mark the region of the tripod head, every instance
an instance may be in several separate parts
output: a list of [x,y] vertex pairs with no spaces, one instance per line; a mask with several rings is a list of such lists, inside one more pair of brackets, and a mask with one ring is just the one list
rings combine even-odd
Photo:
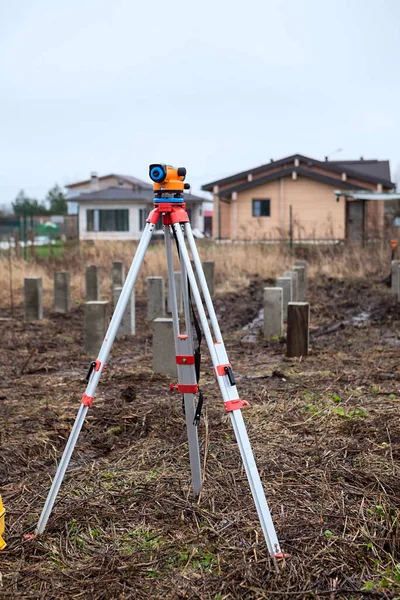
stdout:
[[186,168],[182,167],[174,168],[173,166],[162,164],[151,164],[149,167],[149,174],[150,178],[153,182],[153,189],[157,198],[166,198],[170,199],[168,195],[173,194],[176,199],[181,198],[183,202],[183,191],[190,188],[190,183],[184,183],[186,175]]

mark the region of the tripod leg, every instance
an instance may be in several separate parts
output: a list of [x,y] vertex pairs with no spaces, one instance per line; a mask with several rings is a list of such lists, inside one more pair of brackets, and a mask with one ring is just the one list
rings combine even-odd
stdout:
[[270,513],[243,419],[241,409],[247,402],[239,399],[234,377],[226,352],[212,302],[205,279],[201,263],[189,223],[185,223],[185,230],[193,257],[200,285],[209,314],[211,323],[217,341],[214,342],[190,260],[182,231],[179,224],[173,225],[179,246],[180,254],[188,274],[189,281],[211,357],[226,410],[230,415],[232,424],[248,479],[260,522],[270,553],[275,556],[281,556],[279,543]]
[[[177,301],[171,244],[170,229],[166,225],[164,233],[167,259],[169,292],[174,331],[175,348],[177,359],[178,381],[180,385],[189,386],[196,386],[196,375],[193,360],[193,344],[187,290],[187,282],[181,267],[183,296],[184,302],[186,335],[180,335],[179,320],[177,305]],[[194,424],[195,409],[193,393],[183,393],[183,398],[185,410],[185,416],[187,431],[192,482],[194,494],[198,495],[202,486],[201,465],[199,449],[197,428]]]
[[98,356],[91,371],[87,387],[73,427],[53,481],[35,531],[36,535],[42,533],[45,528],[53,507],[67,468],[86,416],[88,408],[92,406],[93,399],[103,370],[129,300],[141,265],[155,226],[147,222],[125,282]]

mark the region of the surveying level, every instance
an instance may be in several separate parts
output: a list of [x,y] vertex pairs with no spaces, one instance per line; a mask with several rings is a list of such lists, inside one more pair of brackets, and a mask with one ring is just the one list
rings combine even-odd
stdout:
[[[202,486],[201,463],[198,440],[198,426],[203,399],[199,386],[201,331],[192,303],[193,299],[211,358],[214,372],[223,400],[225,411],[229,414],[269,552],[275,558],[286,556],[281,551],[247,433],[241,409],[249,403],[239,397],[232,368],[228,358],[189,220],[183,196],[186,168],[176,168],[162,164],[151,164],[149,173],[154,185],[154,208],[150,213],[98,356],[91,364],[88,374],[88,382],[78,413],[39,520],[35,534],[41,534],[46,526],[87,413],[93,404],[95,393],[132,292],[147,249],[160,216],[163,222],[175,350],[178,378],[178,384],[171,384],[171,390],[182,394],[188,439],[189,455],[194,495],[198,495]],[[180,265],[184,311],[184,327],[179,321],[173,262],[172,239],[176,244]],[[193,325],[199,346],[194,350]],[[189,250],[193,258],[194,268],[192,267]]]
[[149,168],[149,175],[154,184],[153,187],[154,192],[158,198],[165,197],[166,194],[174,194],[174,198],[180,198],[183,203],[183,197],[182,192],[190,188],[189,184],[184,182],[186,175],[186,168],[184,167],[175,168],[169,165],[161,164],[151,164]]

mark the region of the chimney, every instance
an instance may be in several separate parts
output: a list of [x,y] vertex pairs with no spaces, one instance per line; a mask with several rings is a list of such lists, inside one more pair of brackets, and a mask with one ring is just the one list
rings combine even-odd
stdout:
[[92,191],[96,191],[100,189],[100,185],[99,180],[97,173],[98,172],[91,172],[90,190]]
[[270,162],[273,163],[274,161],[273,157],[272,159],[271,157]]
[[360,156],[360,161],[363,161],[364,159],[364,157],[362,156]]
[[325,156],[325,162],[329,161],[328,160],[328,156]]

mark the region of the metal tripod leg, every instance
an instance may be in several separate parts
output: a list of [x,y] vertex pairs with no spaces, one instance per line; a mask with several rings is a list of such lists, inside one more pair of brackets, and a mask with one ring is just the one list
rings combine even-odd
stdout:
[[53,507],[80,432],[82,428],[88,409],[92,402],[103,370],[129,300],[141,265],[155,226],[147,222],[143,233],[113,315],[99,353],[96,365],[93,369],[73,427],[53,481],[35,531],[36,535],[42,533],[45,528]]
[[215,312],[206,282],[194,239],[189,222],[184,225],[190,249],[192,253],[198,277],[200,288],[203,294],[216,340],[214,342],[190,260],[181,228],[179,224],[172,225],[178,241],[181,259],[187,271],[189,281],[211,357],[226,410],[229,412],[242,458],[261,525],[267,544],[270,553],[275,556],[281,556],[281,551],[266,499],[245,426],[240,408],[246,403],[240,400],[222,338]]
[[[177,300],[171,244],[170,230],[167,225],[164,232],[166,249],[168,274],[169,293],[173,324],[176,357],[193,357],[193,344],[186,275],[186,271],[182,272],[182,266],[181,264],[182,287],[184,306],[186,335],[180,335],[179,317],[177,306]],[[201,465],[199,449],[197,428],[194,424],[195,409],[193,393],[183,393],[185,412],[185,416],[187,431],[192,482],[194,494],[198,495],[202,486]],[[184,385],[196,385],[196,380],[195,368],[193,364],[183,363],[177,364],[178,374],[178,383]]]

